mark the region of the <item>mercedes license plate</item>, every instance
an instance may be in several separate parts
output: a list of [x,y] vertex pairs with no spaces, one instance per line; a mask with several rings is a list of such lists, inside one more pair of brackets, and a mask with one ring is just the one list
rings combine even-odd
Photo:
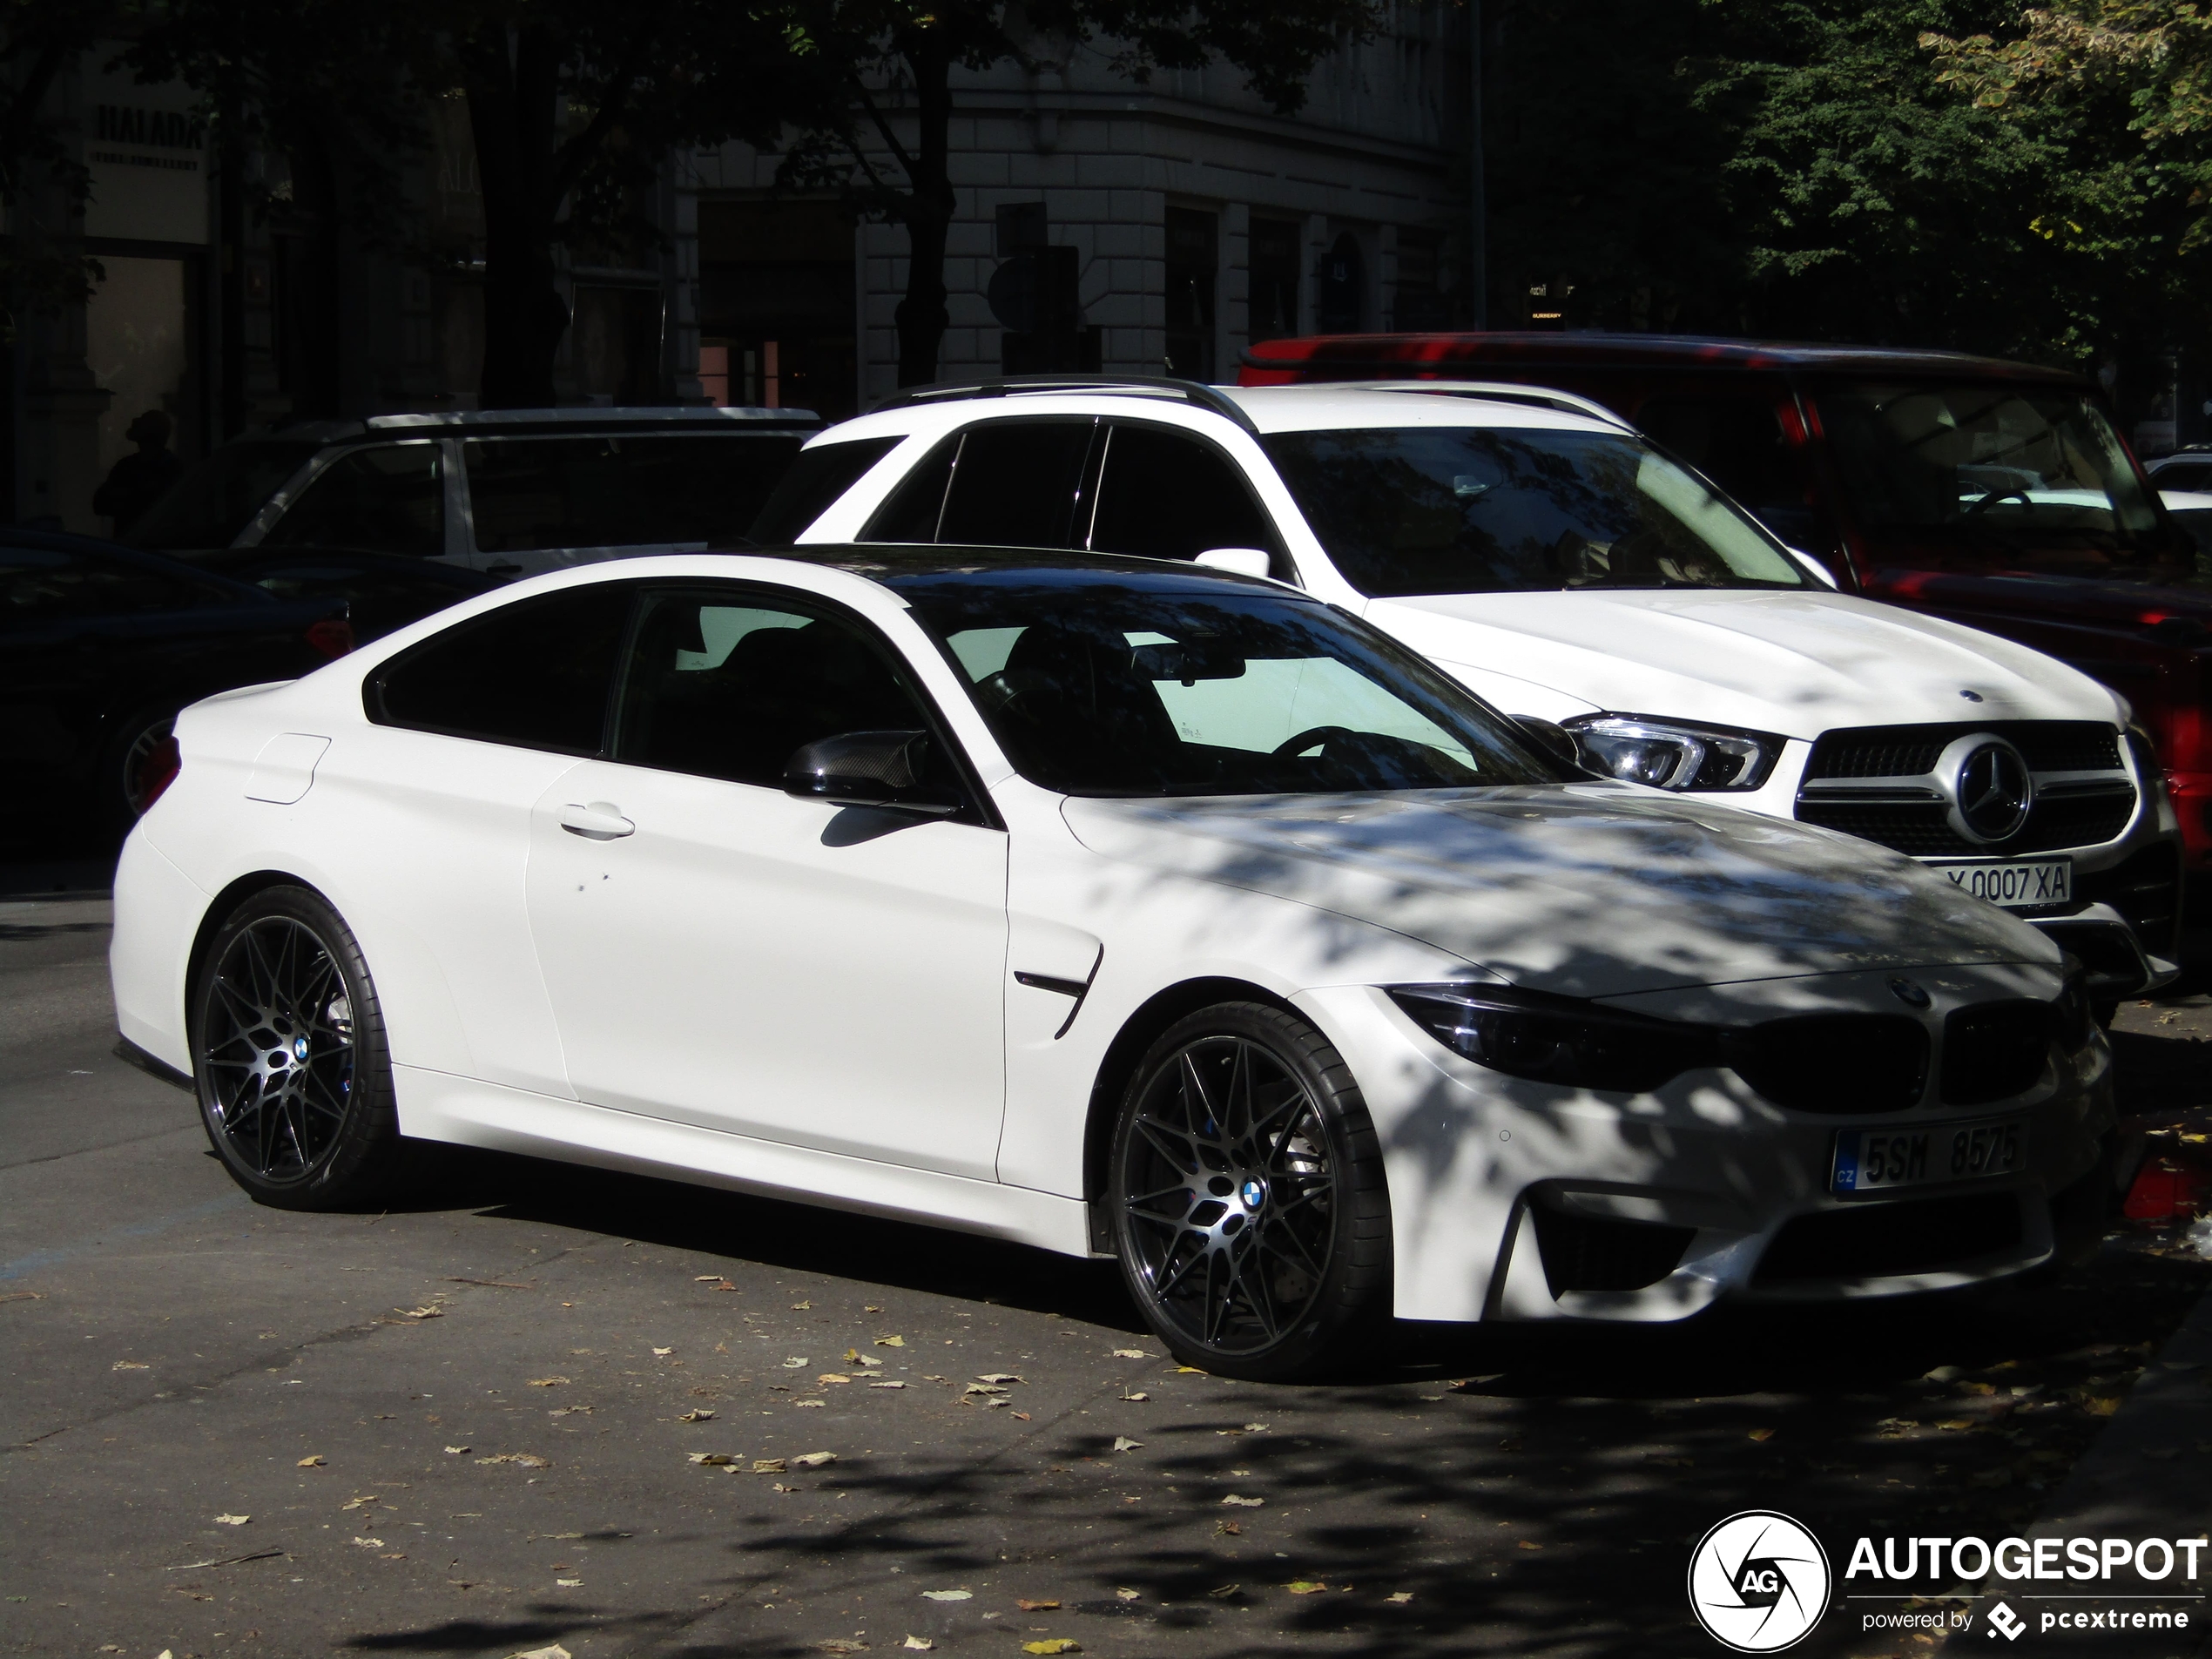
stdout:
[[2024,1167],[2027,1120],[2017,1117],[1936,1126],[1839,1131],[1836,1138],[1831,1186],[1835,1194],[1855,1194],[2013,1174]]
[[2003,907],[2028,908],[2071,903],[2073,896],[2073,860],[2064,858],[2005,860],[1996,860],[1939,864],[1933,867],[1972,895]]

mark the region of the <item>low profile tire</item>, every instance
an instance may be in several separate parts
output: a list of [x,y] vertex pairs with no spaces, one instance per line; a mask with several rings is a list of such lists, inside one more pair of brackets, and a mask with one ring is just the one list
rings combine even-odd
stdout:
[[385,1035],[374,988],[358,943],[342,920],[320,896],[303,887],[285,885],[254,893],[234,910],[212,940],[195,994],[192,1023],[194,1082],[209,1141],[233,1178],[260,1204],[295,1210],[345,1210],[383,1197],[398,1170],[401,1148]]
[[1217,1374],[1258,1381],[1285,1381],[1339,1369],[1388,1323],[1390,1212],[1379,1142],[1362,1098],[1342,1058],[1319,1033],[1298,1017],[1261,1003],[1217,1004],[1177,1022],[1146,1053],[1123,1098],[1110,1151],[1108,1197],[1123,1277],[1149,1324],[1182,1362]]

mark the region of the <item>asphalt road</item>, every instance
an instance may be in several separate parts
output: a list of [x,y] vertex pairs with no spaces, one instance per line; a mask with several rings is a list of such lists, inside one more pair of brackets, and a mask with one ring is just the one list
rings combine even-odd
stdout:
[[[255,1208],[211,1158],[185,1095],[112,1058],[103,900],[0,905],[0,1654],[506,1656],[558,1646],[578,1658],[872,1651],[1015,1656],[1042,1641],[1106,1655],[1712,1655],[1682,1591],[1688,1548],[1721,1517],[1749,1507],[1782,1507],[1826,1536],[2017,1531],[2049,1503],[2212,1278],[2169,1229],[2121,1228],[2093,1268],[2056,1288],[1819,1316],[1725,1316],[1672,1331],[1409,1331],[1364,1374],[1329,1386],[1260,1388],[1179,1371],[1138,1327],[1110,1266],[800,1208],[512,1158],[459,1157],[409,1209],[378,1215],[300,1215]],[[2202,997],[2126,1011],[2116,1042],[2134,1100],[2158,1111],[2171,1149],[2212,1115],[2212,1010]],[[1832,1616],[1802,1652],[1925,1653]],[[2212,1467],[2202,1442],[2154,1449],[2174,1478]]]

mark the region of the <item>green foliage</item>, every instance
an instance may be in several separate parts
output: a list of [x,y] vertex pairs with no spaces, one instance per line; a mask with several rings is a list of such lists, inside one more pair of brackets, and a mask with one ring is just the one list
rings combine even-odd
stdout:
[[[1499,287],[1571,284],[1570,321],[1948,347],[2070,362],[2143,353],[2196,327],[2204,176],[2177,165],[2183,140],[2212,154],[2212,100],[2204,91],[2204,35],[2193,7],[2170,0],[2094,0],[2107,32],[2094,40],[2033,11],[2020,42],[1996,43],[2018,14],[1998,0],[1564,0],[1509,10],[1494,52],[1493,190]],[[2155,49],[2113,37],[2114,14],[2158,12],[2168,32]],[[2152,92],[2151,63],[2174,67]]]

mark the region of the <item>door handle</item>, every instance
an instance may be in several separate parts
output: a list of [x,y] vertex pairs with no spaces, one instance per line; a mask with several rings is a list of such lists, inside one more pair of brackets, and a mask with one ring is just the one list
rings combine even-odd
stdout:
[[617,806],[602,800],[585,804],[570,803],[562,808],[558,820],[564,830],[586,839],[603,841],[623,838],[634,833],[636,824],[623,815]]

